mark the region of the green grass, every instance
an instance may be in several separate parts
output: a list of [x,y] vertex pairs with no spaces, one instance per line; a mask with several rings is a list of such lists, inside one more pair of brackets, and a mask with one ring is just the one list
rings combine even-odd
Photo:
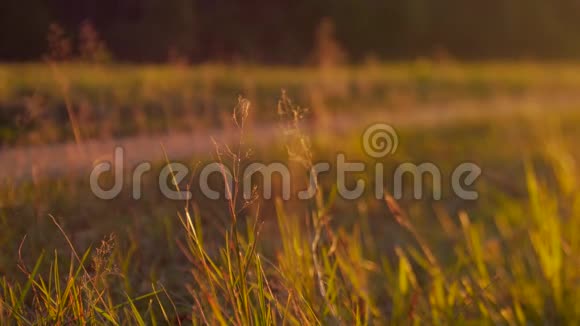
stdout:
[[408,109],[424,103],[446,104],[458,100],[480,101],[492,98],[506,97],[518,100],[527,96],[554,98],[563,97],[574,97],[580,84],[579,67],[574,64],[493,63],[475,64],[437,64],[425,61],[380,65],[353,66],[322,71],[315,68],[205,65],[192,67],[155,66],[66,64],[59,64],[55,71],[47,64],[28,64],[0,65],[0,144],[8,146],[53,143],[73,140],[66,98],[80,126],[83,139],[206,128],[226,125],[233,99],[240,93],[252,100],[254,111],[251,118],[258,121],[271,121],[276,117],[272,109],[281,88],[287,89],[299,103],[332,113],[351,112],[354,107],[367,110]]
[[[437,324],[487,322],[504,324],[571,323],[580,319],[578,291],[580,242],[579,195],[573,142],[578,137],[573,117],[563,123],[535,129],[522,119],[503,121],[511,129],[484,122],[426,130],[401,130],[402,147],[390,162],[427,159],[443,162],[443,169],[463,160],[474,160],[504,178],[523,193],[512,195],[502,185],[484,178],[478,185],[482,198],[475,203],[455,203],[450,197],[442,202],[405,200],[398,203],[389,197],[383,201],[367,196],[357,201],[344,201],[334,195],[332,178],[321,179],[319,196],[307,203],[285,202],[280,200],[255,202],[249,209],[240,210],[240,201],[209,203],[199,199],[187,204],[164,201],[155,193],[141,202],[132,202],[125,197],[104,203],[89,195],[85,181],[66,179],[3,187],[1,212],[3,261],[0,301],[0,320],[4,324],[61,324],[96,323],[125,324],[186,323],[207,324]],[[333,157],[328,149],[333,139],[314,139],[312,148],[303,148],[303,155],[312,150],[317,158]],[[276,150],[257,149],[256,156],[264,158],[282,157],[283,145]],[[357,136],[344,144],[353,158],[361,155]],[[517,152],[506,148],[508,138],[519,145]],[[297,140],[291,137],[284,142],[291,145]]]
[[[467,160],[479,163],[485,175],[476,185],[481,197],[477,202],[462,202],[446,194],[443,201],[384,198],[379,201],[369,194],[358,200],[344,200],[336,195],[332,174],[320,177],[318,195],[310,201],[257,200],[246,208],[241,200],[211,201],[196,197],[189,203],[165,201],[158,192],[148,192],[143,200],[135,202],[125,193],[113,201],[101,201],[91,195],[85,179],[36,180],[22,184],[2,184],[0,198],[0,324],[182,324],[353,324],[357,325],[378,324],[574,324],[580,322],[580,192],[578,185],[577,114],[564,117],[514,118],[417,129],[399,129],[400,149],[384,163],[391,166],[403,161],[421,162],[427,160],[438,163],[445,174],[457,163]],[[296,136],[288,136],[275,148],[256,148],[252,159],[285,160],[287,146],[304,159],[330,159],[340,150],[351,159],[364,159],[357,129],[337,143],[334,135],[313,138],[311,147],[304,147]],[[307,180],[306,170],[298,163],[295,177]],[[156,179],[146,179],[144,189],[154,189]],[[192,165],[210,158],[199,157],[184,161]]]

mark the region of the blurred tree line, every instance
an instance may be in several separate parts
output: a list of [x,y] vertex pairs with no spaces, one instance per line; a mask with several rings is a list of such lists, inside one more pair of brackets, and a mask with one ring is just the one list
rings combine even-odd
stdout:
[[325,20],[334,23],[334,35],[351,62],[361,61],[370,56],[387,59],[446,56],[463,59],[532,58],[537,59],[580,58],[580,0],[320,0],[249,0],[243,1],[221,0],[0,0],[0,60],[38,60],[47,50],[46,36],[50,23],[58,22],[73,39],[85,21],[90,21],[106,43],[115,60],[142,62],[166,61],[169,56],[177,56],[193,62],[213,61],[242,61],[264,63],[310,63],[317,41],[317,31]]

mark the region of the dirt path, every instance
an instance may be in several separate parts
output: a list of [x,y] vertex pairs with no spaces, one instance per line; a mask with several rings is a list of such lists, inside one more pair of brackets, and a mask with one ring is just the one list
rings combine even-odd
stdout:
[[[71,143],[10,149],[0,152],[0,181],[16,182],[38,177],[86,176],[87,178],[94,164],[103,160],[111,161],[116,146],[122,146],[125,151],[125,166],[131,166],[143,161],[164,161],[164,148],[170,160],[189,157],[193,155],[207,156],[213,152],[214,148],[211,137],[220,142],[228,143],[237,139],[237,131],[233,129],[220,130],[215,129],[186,133],[176,133],[158,136],[138,136],[120,139],[87,141],[80,146]],[[408,110],[366,110],[373,113],[332,116],[322,121],[311,131],[314,138],[318,134],[335,134],[362,131],[365,126],[378,122],[387,123],[396,128],[407,127],[433,126],[458,123],[466,120],[495,119],[524,114],[528,115],[541,114],[547,108],[551,114],[558,114],[573,110],[576,101],[561,99],[557,101],[539,101],[535,99],[496,99],[492,101],[455,103],[451,105],[429,105]],[[274,124],[254,126],[246,130],[248,141],[253,147],[261,147],[274,144],[280,135],[279,125]]]

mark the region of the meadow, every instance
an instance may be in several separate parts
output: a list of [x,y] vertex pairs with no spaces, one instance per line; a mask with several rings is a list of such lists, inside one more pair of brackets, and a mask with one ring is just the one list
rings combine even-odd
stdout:
[[[286,89],[296,103],[313,108],[312,116],[350,112],[355,108],[364,112],[418,109],[430,104],[445,107],[459,101],[470,101],[480,103],[500,97],[522,102],[526,97],[567,103],[577,99],[577,90],[580,85],[580,67],[574,64],[556,63],[506,63],[464,64],[419,60],[414,62],[383,64],[371,62],[360,66],[330,68],[238,65],[240,66],[208,65],[201,66],[105,64],[6,64],[0,66],[1,146],[48,144],[74,140],[73,125],[83,125],[79,135],[83,140],[122,137],[146,133],[164,133],[177,130],[203,129],[228,126],[231,109],[237,95],[241,94],[251,99],[253,111],[250,118],[259,122],[274,122],[277,118],[275,107],[281,89]],[[69,106],[73,112],[73,124],[68,111]]]
[[[210,143],[213,150],[165,159],[184,163],[195,171],[176,187],[184,190],[198,181],[198,167],[218,159],[237,172],[252,162],[285,162],[299,185],[307,185],[313,161],[333,161],[338,153],[369,165],[381,162],[390,170],[404,162],[437,164],[446,181],[455,166],[467,161],[476,163],[484,172],[472,188],[480,194],[478,200],[463,200],[454,196],[445,182],[441,201],[428,196],[414,200],[412,179],[405,179],[406,191],[402,199],[394,199],[391,179],[378,186],[369,171],[348,175],[347,184],[352,187],[358,178],[386,190],[379,200],[370,192],[355,200],[342,199],[337,192],[335,171],[317,177],[315,198],[282,200],[276,186],[273,198],[245,200],[237,194],[245,181],[235,174],[234,199],[209,200],[195,188],[192,201],[171,201],[160,194],[155,176],[165,160],[152,161],[154,173],[144,175],[142,199],[133,200],[127,187],[115,200],[98,200],[89,187],[89,171],[79,175],[36,175],[27,181],[0,180],[0,324],[35,325],[103,324],[122,325],[200,324],[273,325],[497,324],[514,325],[545,324],[574,324],[580,322],[580,195],[578,180],[580,104],[580,67],[570,64],[503,63],[467,64],[420,61],[323,69],[311,68],[207,65],[198,67],[65,64],[0,65],[0,152],[25,147],[33,148],[75,142],[81,147],[85,141],[206,130],[208,138],[191,140]],[[400,145],[394,154],[376,159],[366,155],[360,138],[368,121],[388,123],[397,129]],[[210,130],[231,129],[239,139],[212,142]],[[263,125],[276,125],[275,133],[263,135],[257,131]],[[427,194],[434,187],[432,178],[421,179]],[[248,112],[236,98],[241,94],[251,102]],[[211,186],[228,191],[218,175]],[[333,125],[342,116],[347,127]]]

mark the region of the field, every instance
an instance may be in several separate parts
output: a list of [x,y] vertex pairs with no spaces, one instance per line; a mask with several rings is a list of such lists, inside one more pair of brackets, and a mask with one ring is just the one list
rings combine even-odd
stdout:
[[[580,66],[572,64],[500,63],[470,64],[418,61],[322,69],[312,68],[213,65],[189,67],[175,66],[20,64],[0,66],[0,230],[0,324],[129,324],[348,325],[419,324],[574,324],[580,321],[580,192],[578,174],[580,126]],[[122,192],[109,201],[97,197],[89,184],[91,169],[99,160],[108,159],[120,143],[127,153]],[[245,179],[240,172],[255,162],[281,162],[291,171],[292,197],[283,200],[283,178],[273,177],[272,199],[263,195],[263,179]],[[379,157],[369,156],[363,135],[375,123],[387,123],[396,130],[397,150]],[[171,187],[192,190],[192,200],[170,200],[161,192],[157,177],[168,162],[182,162],[191,172]],[[441,199],[436,198],[437,178],[403,178],[403,195],[397,198],[393,172],[402,164],[433,163],[441,172]],[[204,165],[218,160],[233,171],[233,188],[228,188],[219,172],[208,180],[212,188],[233,194],[231,199],[209,199],[198,186]],[[452,171],[466,161],[481,167],[481,176],[468,188],[479,193],[476,200],[461,199],[452,188]],[[354,200],[340,195],[336,162],[339,154],[368,168],[346,176],[346,188],[353,189],[360,178],[369,186]],[[331,171],[315,176],[315,197],[299,200],[293,193],[308,186],[314,162],[331,162]],[[143,175],[141,199],[133,199],[132,167],[143,161],[151,161],[153,170]],[[241,198],[246,181],[255,186],[252,198]],[[376,164],[384,164],[384,177],[376,179]],[[419,180],[425,196],[413,198]],[[110,185],[115,181],[107,174],[103,183]]]
[[263,122],[276,121],[276,102],[281,89],[286,89],[297,104],[314,107],[312,115],[352,112],[353,108],[366,111],[409,110],[429,104],[444,107],[459,101],[485,102],[498,97],[512,99],[521,106],[522,100],[531,97],[549,102],[562,102],[566,104],[578,99],[577,90],[580,85],[580,67],[573,64],[494,63],[480,64],[432,63],[427,60],[394,64],[370,64],[345,68],[320,69],[293,67],[227,66],[213,65],[186,67],[166,65],[152,66],[68,64],[64,65],[33,64],[0,65],[1,146],[42,144],[75,140],[66,106],[74,107],[76,124],[83,126],[80,135],[84,140],[107,137],[120,137],[144,133],[161,133],[178,130],[187,130],[229,125],[229,116],[237,95],[241,94],[253,100],[251,119]]

